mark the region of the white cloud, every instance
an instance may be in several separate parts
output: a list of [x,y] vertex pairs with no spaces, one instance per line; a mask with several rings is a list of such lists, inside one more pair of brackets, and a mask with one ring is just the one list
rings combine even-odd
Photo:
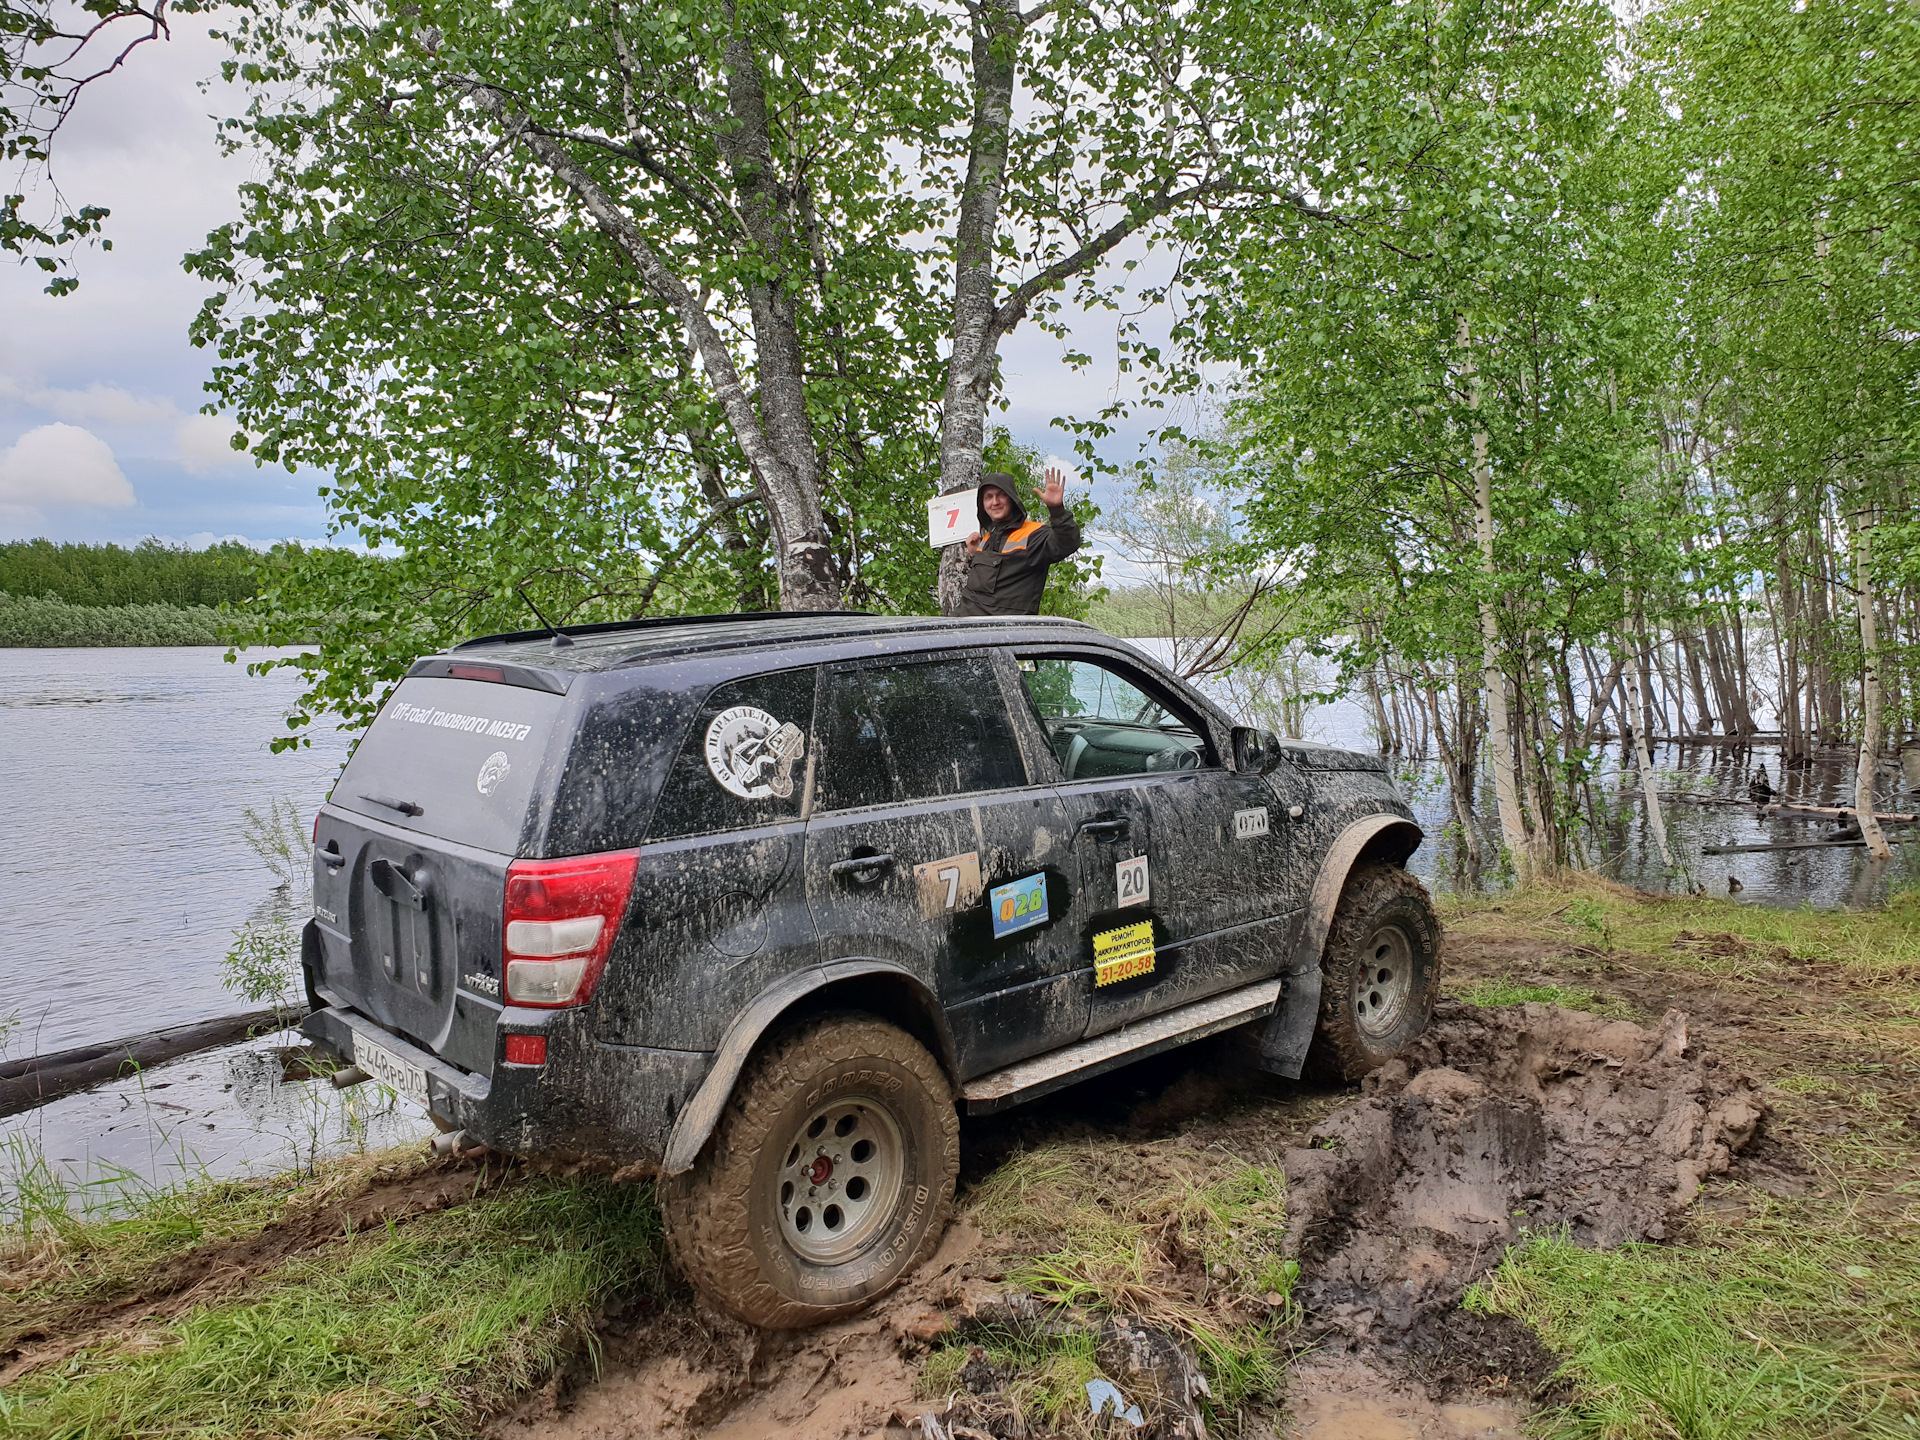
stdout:
[[96,382],[83,390],[51,388],[27,388],[11,377],[0,376],[0,399],[16,401],[50,413],[64,421],[80,423],[93,422],[112,425],[163,422],[177,418],[181,411],[171,399],[138,397],[120,387]]
[[0,455],[0,506],[10,511],[35,510],[45,507],[123,508],[136,504],[134,492],[107,444],[86,429],[57,422],[30,430]]
[[235,451],[230,444],[238,429],[237,425],[226,417],[200,414],[189,417],[175,431],[176,455],[183,467],[192,473],[199,474],[215,467],[237,463],[244,459],[244,453]]

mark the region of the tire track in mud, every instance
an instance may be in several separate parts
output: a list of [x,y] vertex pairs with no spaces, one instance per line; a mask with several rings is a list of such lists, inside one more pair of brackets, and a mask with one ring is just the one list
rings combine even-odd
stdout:
[[[1352,1098],[1258,1077],[1237,1064],[1231,1042],[1198,1048],[1078,1097],[1070,1091],[1001,1122],[967,1127],[968,1174],[977,1180],[1013,1151],[1073,1139],[1223,1149],[1287,1171],[1289,1248],[1302,1265],[1287,1430],[1317,1440],[1367,1433],[1436,1437],[1518,1433],[1528,1401],[1548,1392],[1557,1362],[1520,1322],[1461,1311],[1459,1297],[1527,1229],[1564,1227],[1590,1245],[1667,1237],[1707,1177],[1724,1172],[1758,1132],[1767,1110],[1753,1082],[1693,1041],[1685,1014],[1673,1010],[1652,1028],[1538,1004],[1487,1010],[1444,1001],[1427,1035]],[[608,1345],[604,1377],[579,1387],[562,1383],[488,1427],[493,1440],[689,1440],[828,1440],[921,1434],[915,1384],[920,1356],[940,1338],[964,1339],[984,1320],[1060,1324],[1058,1313],[993,1286],[1004,1245],[961,1221],[929,1264],[873,1309],[851,1321],[800,1334],[766,1335],[682,1309],[638,1317]],[[985,1387],[949,1415],[991,1435],[1009,1427],[1011,1412]],[[1151,1413],[1141,1436],[1198,1435],[1194,1417]],[[1151,1187],[1157,1167],[1143,1163],[1139,1183]]]
[[[346,1196],[288,1214],[251,1233],[198,1246],[163,1261],[136,1277],[131,1287],[104,1298],[51,1307],[23,1328],[0,1354],[0,1387],[103,1341],[151,1323],[168,1321],[196,1306],[212,1303],[243,1288],[296,1256],[342,1240],[363,1230],[403,1222],[468,1202],[498,1187],[516,1168],[496,1161],[486,1166],[447,1160],[396,1176],[378,1176]],[[23,1288],[39,1267],[30,1264],[11,1277],[7,1289]]]

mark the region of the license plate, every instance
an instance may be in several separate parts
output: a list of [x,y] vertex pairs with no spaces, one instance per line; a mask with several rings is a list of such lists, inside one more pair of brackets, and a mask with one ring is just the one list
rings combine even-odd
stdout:
[[428,1105],[426,1073],[423,1068],[409,1063],[380,1046],[356,1034],[354,1038],[354,1062],[367,1072],[372,1079],[424,1108]]

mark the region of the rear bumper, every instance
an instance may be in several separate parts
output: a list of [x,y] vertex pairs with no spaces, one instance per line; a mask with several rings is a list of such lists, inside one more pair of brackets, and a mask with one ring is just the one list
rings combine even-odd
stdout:
[[548,1061],[543,1066],[511,1065],[497,1059],[491,1077],[464,1070],[388,1031],[348,1006],[322,1003],[302,1025],[307,1037],[345,1063],[353,1059],[355,1037],[362,1037],[426,1072],[429,1108],[438,1119],[492,1149],[525,1156],[657,1169],[674,1122],[711,1067],[712,1053],[607,1045],[586,1034],[579,1011],[514,1011],[502,1021],[502,1033],[540,1033],[548,1037]]

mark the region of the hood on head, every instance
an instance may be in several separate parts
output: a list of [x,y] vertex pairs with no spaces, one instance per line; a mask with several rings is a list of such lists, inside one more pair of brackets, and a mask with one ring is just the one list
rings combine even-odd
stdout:
[[[997,526],[1009,529],[1024,523],[1028,517],[1018,495],[1017,482],[1013,476],[1002,472],[991,472],[983,476],[977,498],[977,516],[980,530],[987,533]],[[989,487],[1000,489],[1008,498],[1011,506],[1007,519],[1001,522],[994,522],[983,507],[984,492]]]

